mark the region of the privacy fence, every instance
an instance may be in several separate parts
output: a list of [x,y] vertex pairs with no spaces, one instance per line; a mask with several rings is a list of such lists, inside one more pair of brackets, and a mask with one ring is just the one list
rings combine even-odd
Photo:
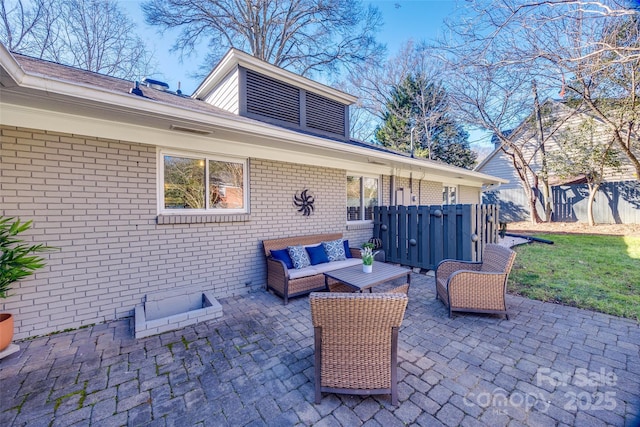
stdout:
[[[603,183],[596,195],[593,206],[593,212],[596,223],[607,224],[640,224],[640,181],[636,180]],[[553,208],[552,221],[563,222],[588,222],[588,188],[586,184],[573,184],[556,186],[552,187],[552,204]],[[501,221],[508,222],[529,220],[529,208],[527,199],[522,188],[510,188],[490,191],[483,194],[483,201],[490,204],[497,204],[500,208]],[[537,210],[545,220],[543,203],[539,201]],[[543,194],[538,194],[539,200],[544,201]]]
[[[640,224],[640,181],[621,181],[603,183],[596,195],[593,206],[593,214],[597,223],[623,224]],[[552,188],[553,206],[553,221],[564,222],[588,222],[588,200],[589,191],[586,184],[556,186]]]
[[434,269],[441,260],[449,258],[472,261],[479,261],[485,244],[497,242],[499,229],[499,214],[497,205],[472,205],[414,206],[383,206],[374,208],[374,237],[381,239],[386,261],[430,270]]

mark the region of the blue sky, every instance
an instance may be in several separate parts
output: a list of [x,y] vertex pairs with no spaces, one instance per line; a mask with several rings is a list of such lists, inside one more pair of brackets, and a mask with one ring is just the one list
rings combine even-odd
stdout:
[[[444,28],[443,20],[447,17],[453,15],[457,4],[455,0],[409,0],[405,1],[383,0],[371,0],[367,2],[378,7],[385,22],[378,35],[378,40],[387,45],[387,50],[389,57],[395,55],[401,46],[411,39],[418,41],[435,39]],[[124,9],[138,26],[139,33],[145,40],[150,50],[154,52],[154,59],[157,63],[158,73],[148,77],[163,81],[169,84],[171,90],[176,90],[180,81],[182,92],[189,95],[196,89],[201,80],[190,76],[198,71],[204,55],[195,55],[180,62],[178,53],[171,53],[170,49],[173,45],[178,31],[167,32],[161,37],[158,33],[157,29],[149,26],[145,23],[140,7],[142,0],[119,0]],[[470,129],[470,142],[475,145],[489,145],[489,133]]]
[[[369,2],[380,9],[385,23],[378,36],[378,40],[386,44],[390,56],[394,55],[400,47],[409,39],[417,41],[434,38],[443,27],[443,19],[454,11],[456,2],[452,0],[420,0],[406,1],[374,0]],[[161,37],[155,28],[149,26],[145,23],[140,8],[141,0],[120,0],[121,5],[138,27],[138,31],[154,54],[160,73],[149,77],[164,81],[169,84],[171,90],[176,90],[180,81],[183,93],[191,95],[201,80],[189,76],[197,71],[204,55],[195,55],[180,63],[179,54],[169,52],[178,31],[166,33]]]

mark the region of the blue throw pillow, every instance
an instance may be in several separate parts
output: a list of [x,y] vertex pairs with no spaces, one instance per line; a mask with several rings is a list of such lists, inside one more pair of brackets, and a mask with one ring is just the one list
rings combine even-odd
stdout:
[[311,265],[315,265],[329,262],[329,258],[322,244],[321,245],[309,247],[305,248],[309,256],[310,261]]
[[322,242],[322,245],[328,257],[329,261],[336,261],[345,260],[346,256],[344,248],[344,244],[342,239],[337,239],[337,240],[325,242]]
[[343,240],[344,249],[345,253],[345,256],[348,260],[348,258],[352,258],[352,255],[349,247],[349,243],[348,240]]
[[311,265],[309,257],[307,252],[303,246],[300,245],[296,246],[289,246],[287,249],[292,262],[295,269],[300,269]]
[[288,249],[282,249],[278,250],[271,250],[271,257],[277,260],[283,261],[288,269],[293,269],[294,267],[293,263],[289,254],[287,250]]

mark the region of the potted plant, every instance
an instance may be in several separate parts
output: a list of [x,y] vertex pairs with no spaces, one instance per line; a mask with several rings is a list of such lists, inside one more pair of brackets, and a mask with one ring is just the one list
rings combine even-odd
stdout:
[[[38,269],[45,265],[44,259],[34,254],[52,249],[42,244],[29,245],[17,236],[30,228],[32,221],[22,222],[16,218],[0,216],[0,298],[7,298],[12,286],[15,282],[31,275]],[[13,336],[13,315],[8,313],[0,313],[0,352],[6,349],[11,343]]]
[[361,251],[361,257],[363,265],[363,272],[368,273],[372,272],[373,263],[375,254],[373,251],[374,243],[363,243]]

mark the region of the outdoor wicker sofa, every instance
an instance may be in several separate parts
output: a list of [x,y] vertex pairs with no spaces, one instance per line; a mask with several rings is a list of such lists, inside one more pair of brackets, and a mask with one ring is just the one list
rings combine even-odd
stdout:
[[[284,299],[286,305],[289,298],[305,295],[315,291],[326,290],[324,272],[362,263],[360,257],[360,250],[356,248],[350,248],[351,258],[311,266],[300,269],[290,269],[282,260],[274,259],[271,255],[271,251],[285,249],[290,246],[300,245],[305,246],[311,246],[343,238],[342,233],[329,233],[312,235],[298,236],[267,240],[263,240],[264,250],[267,260],[267,290],[271,290]],[[328,287],[339,286],[337,282],[330,279]]]
[[378,293],[312,293],[309,297],[312,321],[314,328],[315,362],[315,402],[320,404],[323,392],[365,395],[376,394],[390,394],[393,406],[398,404],[397,388],[398,331],[402,322],[409,297],[404,293],[408,288],[408,284],[394,292]]
[[509,318],[505,300],[507,280],[516,256],[515,252],[506,247],[495,244],[487,244],[483,252],[482,262],[475,262],[452,260],[443,260],[437,266],[435,275],[437,292],[436,297],[441,299],[449,308],[449,316],[451,317],[453,311],[502,314]]

